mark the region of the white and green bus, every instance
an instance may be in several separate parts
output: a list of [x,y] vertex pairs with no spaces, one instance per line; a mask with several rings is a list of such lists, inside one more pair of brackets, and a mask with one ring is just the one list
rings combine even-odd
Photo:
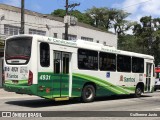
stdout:
[[116,48],[102,45],[102,44],[90,42],[82,40],[70,41],[55,38],[47,37],[36,35],[16,35],[18,36],[13,36],[6,39],[4,61],[4,77],[5,79],[4,88],[6,91],[15,92],[21,94],[26,94],[39,96],[43,98],[51,99],[56,100],[67,100],[71,98],[79,97],[85,102],[89,102],[93,101],[95,97],[100,96],[122,95],[123,94],[129,95],[130,94],[135,94],[136,97],[140,97],[142,93],[147,92],[152,92],[154,88],[154,57],[147,55],[124,51],[118,50]]

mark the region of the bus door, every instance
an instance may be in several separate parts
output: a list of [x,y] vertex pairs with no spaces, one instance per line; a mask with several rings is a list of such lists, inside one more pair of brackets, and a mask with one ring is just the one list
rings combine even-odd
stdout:
[[150,92],[151,90],[151,84],[152,70],[152,63],[146,63],[146,82],[145,91]]
[[54,58],[54,70],[53,85],[53,97],[65,97],[69,96],[69,81],[70,75],[69,77],[70,65],[70,55],[71,57],[70,53],[58,51],[55,51],[53,52],[54,56],[53,54]]

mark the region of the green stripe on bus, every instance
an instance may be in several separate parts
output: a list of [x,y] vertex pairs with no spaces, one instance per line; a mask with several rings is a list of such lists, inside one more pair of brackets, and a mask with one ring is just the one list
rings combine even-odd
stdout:
[[87,80],[95,83],[99,85],[104,87],[104,88],[108,89],[113,92],[117,94],[129,94],[129,92],[124,89],[123,88],[112,84],[102,79],[94,77],[87,75],[76,73],[74,73],[73,76],[76,76]]
[[13,83],[13,80],[7,80],[6,79],[5,84],[14,84],[16,86],[24,86],[28,85],[28,80],[18,80],[18,83]]

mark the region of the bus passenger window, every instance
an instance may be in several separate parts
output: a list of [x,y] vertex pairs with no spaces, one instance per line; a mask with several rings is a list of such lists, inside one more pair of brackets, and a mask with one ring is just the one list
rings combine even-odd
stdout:
[[143,73],[144,71],[144,59],[142,58],[132,57],[132,72],[137,73]]
[[131,72],[131,57],[130,56],[118,55],[117,56],[117,71],[120,72]]
[[98,68],[98,52],[96,51],[82,49],[78,49],[78,67],[79,69],[92,70],[97,70]]
[[40,63],[42,67],[49,67],[50,65],[50,54],[49,50],[50,52],[49,45],[48,43],[41,42],[43,43],[40,43]]
[[101,71],[116,71],[116,55],[114,54],[100,52],[99,57],[99,66]]

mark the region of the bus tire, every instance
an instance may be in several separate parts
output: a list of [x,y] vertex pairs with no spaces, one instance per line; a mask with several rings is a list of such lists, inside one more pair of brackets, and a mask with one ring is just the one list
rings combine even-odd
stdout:
[[154,88],[154,91],[158,90],[156,89],[158,88]]
[[135,96],[136,98],[141,97],[142,92],[143,92],[141,87],[139,86],[137,86],[135,92]]
[[95,89],[93,85],[87,84],[89,85],[85,85],[83,88],[82,92],[82,96],[81,97],[83,102],[87,103],[88,102],[93,102],[95,97]]

